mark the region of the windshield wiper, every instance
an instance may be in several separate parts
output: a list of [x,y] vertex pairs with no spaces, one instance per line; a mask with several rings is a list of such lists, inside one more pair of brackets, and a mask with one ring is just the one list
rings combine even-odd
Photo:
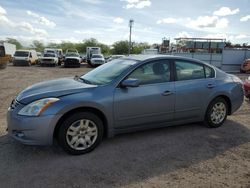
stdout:
[[92,85],[93,85],[95,84],[90,81],[78,76],[75,76],[76,81],[77,80],[80,80],[84,83]]

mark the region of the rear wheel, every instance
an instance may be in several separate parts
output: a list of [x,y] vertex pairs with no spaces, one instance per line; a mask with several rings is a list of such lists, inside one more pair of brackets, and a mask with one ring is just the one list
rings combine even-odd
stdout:
[[58,136],[58,141],[61,147],[68,153],[73,155],[77,155],[87,153],[91,151],[96,148],[101,141],[103,136],[103,124],[100,118],[94,114],[93,113],[83,112],[79,112],[69,117],[64,121],[59,129]]
[[225,99],[220,97],[219,97],[215,99],[209,104],[206,114],[205,119],[205,123],[208,127],[215,128],[220,126],[223,124],[227,117],[228,111],[228,105]]

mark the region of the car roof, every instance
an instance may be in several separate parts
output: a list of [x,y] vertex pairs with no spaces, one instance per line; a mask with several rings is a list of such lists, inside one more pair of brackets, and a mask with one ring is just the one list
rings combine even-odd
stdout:
[[122,59],[129,59],[141,62],[144,61],[150,60],[167,59],[178,59],[182,60],[191,61],[204,64],[210,66],[211,66],[211,65],[205,62],[201,61],[197,59],[185,57],[180,56],[168,55],[130,55],[132,56],[127,56]]
[[139,61],[142,61],[154,59],[180,59],[195,60],[193,59],[179,56],[167,55],[130,55],[132,56],[128,56],[124,57],[127,59],[131,59]]

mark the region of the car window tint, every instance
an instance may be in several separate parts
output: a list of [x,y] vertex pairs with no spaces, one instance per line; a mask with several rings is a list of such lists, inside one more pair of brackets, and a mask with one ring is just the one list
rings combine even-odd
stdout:
[[166,60],[160,60],[162,61],[157,61],[149,63],[146,64],[141,66],[136,69],[130,74],[128,78],[134,78],[139,80],[140,81],[140,85],[151,84],[157,83],[168,82],[170,81],[170,69],[169,62]]
[[214,70],[211,68],[207,66],[205,66],[205,70],[206,78],[213,78],[214,76]]
[[205,78],[204,70],[203,65],[195,63],[185,61],[177,60],[176,62],[175,60],[176,72],[177,79],[178,81],[185,80],[200,79]]

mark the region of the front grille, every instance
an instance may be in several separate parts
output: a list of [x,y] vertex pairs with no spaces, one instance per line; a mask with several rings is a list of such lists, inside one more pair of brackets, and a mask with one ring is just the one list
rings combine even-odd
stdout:
[[103,63],[103,61],[101,60],[94,60],[94,62],[99,63]]
[[76,59],[67,59],[66,62],[68,64],[79,64],[79,61]]
[[10,107],[12,110],[13,110],[19,106],[21,104],[15,99],[13,100],[12,101]]
[[40,61],[44,63],[48,62],[51,63],[49,62],[54,62],[54,60],[52,59],[45,59],[47,60],[42,60]]

